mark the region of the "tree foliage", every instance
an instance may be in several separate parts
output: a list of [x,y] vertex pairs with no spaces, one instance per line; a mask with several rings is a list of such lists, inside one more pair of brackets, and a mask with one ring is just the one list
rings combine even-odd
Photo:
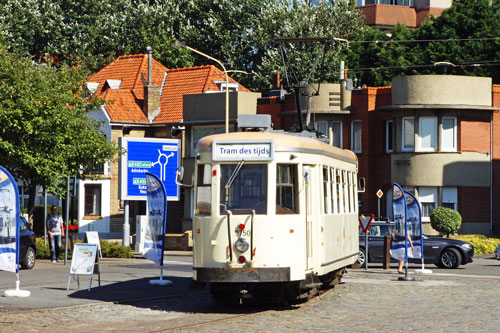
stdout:
[[85,177],[81,172],[81,166],[93,163],[102,163],[116,156],[119,151],[99,130],[100,124],[86,115],[87,109],[95,107],[91,100],[85,99],[80,88],[85,77],[80,70],[67,66],[54,67],[48,64],[38,65],[28,60],[16,57],[0,46],[0,124],[0,153],[2,165],[27,184],[30,190],[29,213],[33,209],[36,186],[40,185],[56,195],[62,195],[65,189],[63,182],[67,176],[78,175]]
[[460,213],[452,209],[444,207],[438,207],[432,211],[431,218],[431,226],[437,231],[447,235],[448,238],[450,234],[456,233],[461,226],[462,220]]
[[[243,70],[257,75],[233,74],[237,79],[250,88],[258,90],[270,87],[271,71],[282,69],[281,56],[278,47],[272,44],[271,39],[286,37],[334,37],[350,39],[362,25],[362,17],[347,0],[319,0],[314,6],[311,1],[283,0],[107,0],[100,1],[85,0],[4,0],[0,8],[0,31],[4,32],[5,39],[10,51],[23,56],[28,56],[39,62],[45,62],[50,59],[60,63],[88,68],[91,72],[95,72],[120,55],[144,53],[147,45],[153,46],[154,58],[169,68],[207,64],[210,60],[183,50],[174,50],[171,46],[175,38],[224,62],[227,69]],[[318,56],[319,46],[312,44],[290,46],[293,64],[305,73],[309,72],[309,67]],[[321,68],[315,80],[331,81],[338,67],[338,45],[331,45],[325,59],[325,67]]]
[[[496,2],[490,6],[489,0],[472,0],[468,1],[453,1],[452,6],[436,18],[432,16],[419,27],[411,31],[403,26],[397,25],[389,32],[366,28],[357,36],[357,41],[379,41],[379,43],[353,43],[347,55],[349,68],[374,68],[370,70],[352,71],[351,76],[358,78],[365,84],[377,86],[390,84],[392,78],[398,75],[421,74],[433,74],[442,72],[432,65],[438,62],[449,62],[453,64],[475,63],[480,65],[472,66],[461,65],[448,68],[447,73],[461,75],[488,76],[493,78],[494,83],[500,83],[500,68],[496,65],[482,65],[488,61],[497,61],[500,57],[500,40],[458,41],[452,41],[447,39],[494,38],[500,38],[500,3]],[[406,43],[401,43],[397,40],[421,40],[426,42]],[[432,42],[425,40],[443,40]]]

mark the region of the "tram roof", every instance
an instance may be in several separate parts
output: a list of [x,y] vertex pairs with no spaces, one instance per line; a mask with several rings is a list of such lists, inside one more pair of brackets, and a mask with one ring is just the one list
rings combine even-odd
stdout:
[[355,164],[357,161],[357,156],[352,151],[339,148],[325,143],[313,138],[289,134],[268,132],[233,132],[229,133],[212,135],[201,138],[197,144],[196,151],[210,151],[212,147],[212,143],[217,140],[241,142],[252,140],[272,140],[276,150],[287,151],[286,148],[290,148],[290,151],[300,151],[318,153],[324,153],[334,155],[343,159],[350,160]]

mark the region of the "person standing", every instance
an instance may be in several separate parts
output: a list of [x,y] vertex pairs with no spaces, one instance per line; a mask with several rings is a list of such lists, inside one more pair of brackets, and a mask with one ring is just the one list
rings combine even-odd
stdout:
[[47,216],[46,221],[46,226],[48,235],[50,240],[51,257],[53,263],[59,262],[59,257],[61,249],[62,239],[64,236],[63,224],[63,220],[61,216],[57,212],[57,207],[53,205],[51,208],[51,213]]

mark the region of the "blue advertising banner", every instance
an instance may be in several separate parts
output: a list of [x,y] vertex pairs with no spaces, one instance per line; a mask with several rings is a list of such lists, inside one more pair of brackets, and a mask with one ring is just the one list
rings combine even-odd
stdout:
[[19,224],[20,220],[19,211],[19,197],[17,184],[12,176],[7,170],[0,166],[0,270],[15,272],[18,272],[19,267],[19,233],[20,229]]
[[180,140],[174,139],[134,138],[121,138],[121,147],[125,149],[127,153],[122,156],[121,169],[121,200],[146,200],[146,173],[148,172],[156,175],[162,181],[167,193],[167,200],[178,201],[180,197],[180,188],[176,181],[176,173],[180,164]]
[[145,232],[144,249],[143,256],[161,266],[163,265],[164,243],[165,238],[167,206],[166,193],[163,184],[157,176],[150,173],[146,173],[147,202],[148,212],[148,221]]
[[393,206],[394,222],[395,222],[392,239],[390,252],[392,257],[400,261],[407,261],[406,240],[406,219],[407,211],[406,200],[404,192],[402,188],[397,184],[393,184]]
[[414,195],[411,192],[405,191],[404,192],[406,198],[407,210],[407,227],[408,233],[412,241],[413,247],[414,245],[413,251],[410,246],[408,249],[408,258],[423,258],[423,244],[422,229],[421,210],[420,205],[418,201]]

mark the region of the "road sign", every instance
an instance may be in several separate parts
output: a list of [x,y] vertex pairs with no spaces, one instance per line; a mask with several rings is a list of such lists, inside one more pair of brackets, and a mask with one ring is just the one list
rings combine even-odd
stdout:
[[359,217],[359,222],[361,226],[364,233],[368,233],[367,232],[372,221],[374,217],[374,214],[361,214]]
[[380,188],[376,193],[377,197],[380,199],[383,195],[384,194],[382,190]]
[[125,149],[126,153],[121,158],[121,180],[120,200],[146,200],[146,171],[155,174],[163,183],[167,193],[167,200],[172,201],[178,201],[180,198],[180,188],[176,181],[176,173],[180,164],[180,140],[174,139],[142,138],[121,138],[121,147]]

